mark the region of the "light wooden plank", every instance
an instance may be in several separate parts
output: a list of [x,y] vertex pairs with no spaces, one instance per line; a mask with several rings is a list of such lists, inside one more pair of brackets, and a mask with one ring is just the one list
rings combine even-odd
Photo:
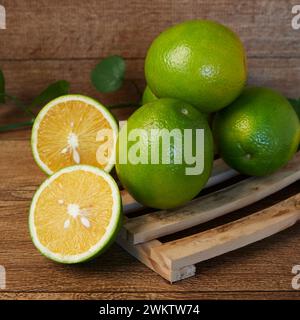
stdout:
[[151,250],[160,246],[161,242],[157,240],[153,240],[145,243],[137,245],[133,245],[123,238],[122,233],[117,237],[117,242],[120,246],[137,259],[149,268],[171,283],[188,278],[195,275],[196,267],[193,265],[186,266],[178,270],[173,270],[164,265],[164,260],[159,258],[151,259],[150,254]]
[[169,242],[151,250],[151,258],[157,257],[164,260],[164,264],[171,269],[183,268],[185,266],[203,261],[242,247],[263,239],[279,232],[295,224],[300,218],[300,194],[296,194],[286,200],[264,210],[235,221],[207,231]]
[[258,201],[300,179],[300,152],[298,152],[288,165],[272,175],[258,178],[252,177],[202,197],[197,198],[185,206],[171,210],[165,210],[153,212],[130,219],[125,223],[124,227],[127,232],[127,238],[134,244],[140,243],[174,233],[211,220]]

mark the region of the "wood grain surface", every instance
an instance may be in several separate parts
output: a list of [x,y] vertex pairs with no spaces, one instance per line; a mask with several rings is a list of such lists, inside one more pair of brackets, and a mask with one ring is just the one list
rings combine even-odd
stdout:
[[[300,97],[300,30],[291,29],[291,8],[298,1],[272,0],[250,1],[245,0],[195,1],[186,0],[160,1],[135,0],[131,1],[77,0],[53,1],[39,0],[3,0],[7,15],[7,29],[0,31],[0,66],[5,74],[8,92],[18,95],[28,101],[52,81],[63,79],[71,81],[71,91],[91,95],[106,104],[134,101],[139,98],[132,80],[142,89],[145,84],[143,72],[144,57],[151,40],[161,31],[170,25],[187,19],[202,18],[214,19],[226,24],[238,32],[248,52],[249,84],[269,86],[279,90],[289,97]],[[136,298],[195,299],[300,299],[300,292],[292,289],[292,267],[300,262],[300,230],[298,225],[260,242],[197,265],[197,276],[171,285],[133,258],[115,244],[102,256],[94,261],[81,266],[62,266],[49,261],[39,254],[31,242],[27,226],[28,211],[32,196],[38,186],[45,178],[33,161],[29,144],[30,130],[20,130],[15,132],[0,134],[0,265],[5,266],[7,274],[7,288],[0,291],[0,299],[132,299]],[[119,54],[126,58],[127,68],[125,86],[115,94],[101,95],[90,86],[89,76],[90,70],[101,58],[111,54]],[[201,226],[201,231],[222,224],[268,206],[299,192],[300,183],[298,182],[256,204]],[[0,124],[23,118],[12,105],[0,106]],[[121,120],[133,111],[129,109],[113,111]]]

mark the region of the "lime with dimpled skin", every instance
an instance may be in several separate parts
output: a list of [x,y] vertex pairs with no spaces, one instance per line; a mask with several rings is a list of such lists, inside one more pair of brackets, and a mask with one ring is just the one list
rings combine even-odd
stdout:
[[299,144],[300,134],[300,124],[297,115],[288,101],[283,95],[269,88],[255,87],[245,89],[241,95],[230,105],[216,114],[214,118],[213,128],[213,132],[217,146],[221,156],[227,164],[236,170],[244,174],[256,176],[262,176],[270,174],[274,172],[286,164],[292,158],[296,151]]
[[[188,103],[173,99],[158,99],[143,106],[135,111],[128,120],[127,127],[122,127],[119,136],[117,146],[117,154],[116,171],[121,182],[128,191],[137,201],[146,206],[162,209],[167,209],[182,205],[197,195],[205,185],[211,173],[213,158],[213,147],[212,134],[206,119],[202,113]],[[186,174],[186,168],[195,166],[197,164],[190,165],[185,162],[185,158],[181,163],[175,163],[174,159],[170,159],[170,164],[162,163],[162,143],[158,135],[155,135],[150,138],[152,129],[172,131],[178,129],[184,137],[184,130],[188,129],[192,131],[191,148],[195,153],[196,147],[203,152],[204,165],[202,173],[192,175]],[[120,159],[129,154],[131,149],[135,142],[129,140],[126,148],[119,148],[119,144],[125,145],[121,141],[135,129],[141,129],[149,133],[141,135],[139,142],[141,152],[148,154],[148,163],[130,163],[130,156],[125,164]],[[168,151],[168,155],[184,154],[184,144],[177,145],[172,139]],[[152,146],[156,141],[159,145],[159,163],[152,163],[151,158]],[[196,139],[196,129],[204,129],[204,144]]]
[[230,29],[216,22],[207,20],[191,20],[176,25],[162,32],[153,42],[148,50],[145,62],[145,75],[147,83],[154,95],[160,98],[175,98],[187,102],[196,107],[201,111],[207,113],[213,112],[221,109],[231,103],[241,92],[246,82],[247,75],[246,56],[244,48],[238,36]]

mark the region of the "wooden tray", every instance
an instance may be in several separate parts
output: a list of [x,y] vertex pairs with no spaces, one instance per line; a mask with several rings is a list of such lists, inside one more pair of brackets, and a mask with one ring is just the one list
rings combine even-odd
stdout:
[[[195,264],[258,241],[270,236],[295,224],[300,218],[300,194],[295,195],[270,207],[227,224],[202,232],[185,236],[175,240],[162,243],[159,238],[187,229],[221,216],[256,202],[278,191],[300,179],[300,153],[299,151],[286,167],[270,176],[258,178],[250,177],[204,196],[199,197],[182,207],[171,210],[156,211],[132,217],[126,217],[124,225],[117,239],[119,245],[151,269],[172,283],[195,275],[196,268]],[[239,173],[229,168],[220,159],[215,161],[213,173],[207,185],[212,186],[226,181]],[[143,208],[126,191],[122,191],[123,206],[125,215]]]

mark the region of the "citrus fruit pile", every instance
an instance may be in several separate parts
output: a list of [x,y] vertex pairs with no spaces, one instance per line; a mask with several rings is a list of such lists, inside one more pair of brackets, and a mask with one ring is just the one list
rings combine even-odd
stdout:
[[161,209],[167,209],[183,205],[194,198],[206,184],[211,174],[214,152],[218,153],[229,166],[244,174],[259,176],[270,174],[286,164],[298,149],[300,138],[300,124],[296,112],[286,98],[272,89],[255,87],[246,89],[247,67],[245,50],[238,36],[230,29],[216,22],[204,20],[193,20],[176,25],[162,32],[151,44],[145,60],[145,76],[147,83],[142,99],[142,106],[133,113],[120,131],[114,118],[105,107],[93,99],[80,95],[69,95],[60,97],[47,104],[41,111],[35,121],[32,133],[32,151],[37,164],[50,176],[36,192],[31,205],[29,220],[29,227],[34,244],[46,256],[53,260],[64,263],[76,263],[88,260],[103,252],[115,238],[122,221],[119,188],[109,173],[115,163],[118,177],[122,185],[137,201],[146,206]]
[[[145,76],[147,83],[142,100],[143,106],[132,115],[128,122],[129,131],[135,128],[176,128],[184,129],[188,127],[203,128],[206,136],[204,147],[205,161],[203,173],[196,176],[186,176],[180,165],[170,165],[122,164],[118,163],[121,154],[117,154],[117,173],[123,185],[137,200],[145,205],[163,209],[175,207],[187,201],[200,192],[208,178],[212,159],[211,154],[213,146],[229,166],[244,174],[259,176],[270,174],[286,164],[296,151],[299,144],[300,136],[299,119],[287,99],[279,93],[267,88],[245,88],[247,77],[246,55],[242,43],[236,34],[226,27],[216,22],[204,20],[195,20],[181,23],[164,31],[153,41],[148,51],[145,62]],[[193,122],[195,126],[188,122],[182,120],[185,116],[179,112],[187,103],[202,113],[202,117],[193,110]],[[213,129],[214,143],[210,139],[210,130],[203,118],[209,121]],[[120,152],[128,154],[131,145],[127,144],[128,149]],[[177,152],[171,144],[170,153]],[[125,134],[125,130],[121,130],[120,139]],[[144,135],[141,144],[146,145]]]

